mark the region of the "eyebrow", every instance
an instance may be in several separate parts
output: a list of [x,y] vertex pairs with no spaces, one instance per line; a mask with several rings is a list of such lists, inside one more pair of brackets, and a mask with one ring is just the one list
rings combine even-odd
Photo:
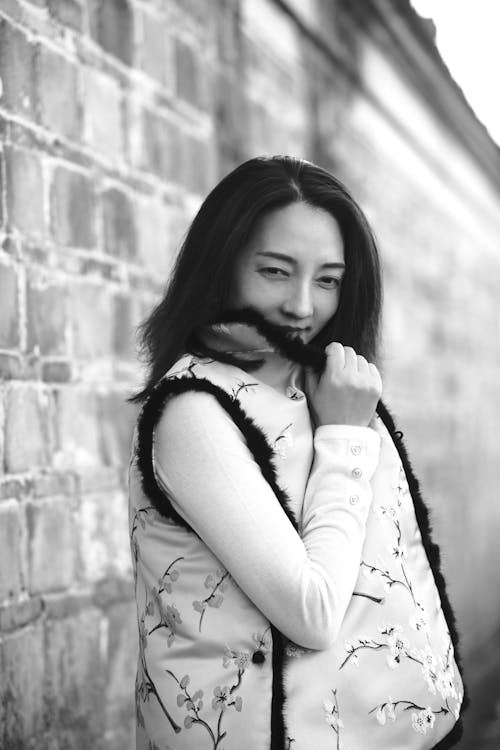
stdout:
[[[275,258],[281,260],[286,261],[292,264],[296,265],[297,261],[292,257],[282,253],[272,252],[259,251],[255,254],[258,255]],[[345,264],[341,262],[331,262],[322,264],[321,268],[345,268]]]

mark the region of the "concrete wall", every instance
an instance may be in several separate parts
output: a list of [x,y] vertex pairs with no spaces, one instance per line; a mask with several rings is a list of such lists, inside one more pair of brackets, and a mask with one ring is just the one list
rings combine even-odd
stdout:
[[127,532],[126,469],[134,410],[122,401],[141,380],[132,331],[160,294],[181,238],[201,200],[220,177],[239,162],[255,154],[292,153],[321,163],[346,181],[371,218],[381,245],[386,282],[384,398],[397,414],[433,516],[469,665],[499,627],[500,592],[494,572],[500,566],[497,437],[500,430],[498,312],[500,204],[500,155],[446,73],[422,25],[405,2],[378,0],[356,5],[343,0],[183,0],[167,2],[139,0],[0,0],[0,747],[132,748],[136,628]]

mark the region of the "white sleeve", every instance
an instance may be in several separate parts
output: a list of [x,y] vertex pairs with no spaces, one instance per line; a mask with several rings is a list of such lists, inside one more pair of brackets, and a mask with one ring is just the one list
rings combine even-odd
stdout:
[[314,437],[315,455],[304,499],[301,536],[295,531],[247,446],[243,434],[211,394],[187,392],[169,399],[155,432],[155,471],[175,509],[199,535],[241,588],[265,616],[289,639],[305,648],[322,649],[331,645],[337,636],[357,578],[371,495],[370,479],[378,462],[380,436],[370,427],[326,425],[317,428]]

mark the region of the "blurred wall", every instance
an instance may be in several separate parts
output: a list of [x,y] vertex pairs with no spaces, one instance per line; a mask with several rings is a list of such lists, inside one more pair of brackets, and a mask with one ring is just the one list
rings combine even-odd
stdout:
[[396,413],[429,503],[469,665],[499,627],[500,592],[494,572],[500,567],[497,438],[500,426],[497,284],[500,261],[496,240],[500,230],[500,154],[440,62],[426,28],[404,0],[366,0],[363,4],[337,0],[35,0],[0,0],[0,747],[5,748],[133,748],[134,742],[133,689],[136,655],[136,626],[127,531],[126,471],[134,410],[122,401],[142,378],[134,352],[133,329],[161,293],[180,241],[201,200],[224,173],[249,156],[287,152],[319,162],[344,179],[371,219],[381,245],[386,285],[384,360],[385,399]]

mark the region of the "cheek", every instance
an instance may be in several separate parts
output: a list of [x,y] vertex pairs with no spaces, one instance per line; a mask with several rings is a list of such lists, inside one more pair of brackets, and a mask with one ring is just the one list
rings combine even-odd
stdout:
[[322,324],[326,323],[335,313],[338,307],[339,302],[340,290],[337,290],[337,292],[331,294],[331,296],[322,299],[318,304],[318,316],[321,320]]

